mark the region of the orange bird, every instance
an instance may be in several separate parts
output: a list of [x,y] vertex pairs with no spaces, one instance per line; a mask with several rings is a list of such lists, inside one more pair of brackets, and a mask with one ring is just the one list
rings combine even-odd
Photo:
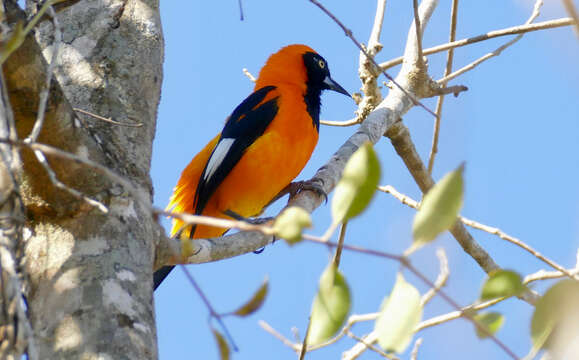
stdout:
[[[271,55],[259,74],[253,93],[237,106],[228,118],[222,131],[197,154],[182,173],[172,195],[168,208],[174,211],[230,219],[234,217],[250,217],[258,215],[301,171],[309,159],[318,140],[321,90],[332,90],[350,96],[347,91],[331,78],[326,60],[306,45],[290,45]],[[174,218],[171,235],[183,238],[209,238],[222,236],[228,229],[200,225],[183,228],[183,221]],[[166,266],[154,273],[154,288],[156,289],[174,266]]]

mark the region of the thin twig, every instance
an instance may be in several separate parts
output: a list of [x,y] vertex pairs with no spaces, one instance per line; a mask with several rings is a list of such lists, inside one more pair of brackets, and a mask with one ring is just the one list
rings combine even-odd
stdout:
[[[424,320],[418,324],[414,330],[415,334],[421,330],[457,319],[462,318],[464,312],[473,312],[487,308],[506,299],[503,297],[480,303],[474,304],[464,307],[459,310],[436,316],[426,320]],[[365,350],[365,345],[357,344],[343,354],[342,360],[352,360],[356,358]],[[377,341],[377,332],[373,331],[363,337],[364,340],[368,343],[373,343]]]
[[480,310],[490,307],[506,299],[505,297],[501,297],[488,301],[480,303],[474,304],[464,307],[457,311],[453,311],[446,314],[436,316],[427,320],[425,320],[418,324],[416,328],[415,327],[415,332],[431,327],[445,323],[453,320],[458,319],[463,317],[465,313],[469,312],[473,313]]
[[26,147],[34,151],[40,151],[44,154],[48,154],[65,159],[91,167],[101,172],[112,181],[121,185],[128,192],[143,206],[148,209],[152,209],[151,203],[141,193],[136,190],[136,187],[127,180],[118,175],[108,168],[102,165],[88,159],[52,146],[40,143],[32,142],[31,143],[20,140],[0,139],[0,143],[7,143],[15,146]]
[[249,71],[247,68],[243,68],[242,70],[245,76],[246,75],[249,79],[249,80],[255,83],[257,80]]
[[[520,34],[535,31],[574,25],[575,23],[572,18],[561,18],[559,19],[551,20],[533,24],[525,25],[520,25],[499,30],[491,31],[485,34],[480,35],[440,45],[423,50],[423,55],[428,55],[448,50],[448,49],[460,47],[472,44],[494,38],[504,36]],[[380,67],[385,70],[402,63],[404,59],[403,57],[399,57],[380,64]]]
[[79,108],[73,108],[74,111],[82,113],[88,115],[92,117],[112,124],[120,126],[129,127],[140,127],[144,124],[140,123],[133,123],[135,124],[128,123],[124,123],[116,121],[111,118],[104,117],[90,112]]
[[563,0],[563,3],[566,9],[566,10],[575,23],[574,29],[575,33],[579,39],[579,14],[572,0]]
[[[537,251],[519,239],[509,235],[497,228],[486,225],[459,215],[460,221],[466,225],[476,229],[484,231],[490,234],[495,235],[502,239],[512,243],[520,247],[530,253],[537,258],[572,279],[576,279],[576,275],[570,272],[560,265],[553,261],[547,258]],[[418,209],[419,203],[411,198],[397,191],[394,187],[389,185],[377,187],[379,190],[390,194],[404,204],[415,209]]]
[[272,335],[279,340],[285,345],[291,348],[296,352],[300,351],[300,349],[296,349],[295,344],[291,341],[275,330],[273,327],[263,320],[259,320],[258,323],[264,330]]
[[347,334],[348,336],[357,341],[363,345],[368,349],[373,351],[385,358],[393,360],[400,360],[399,358],[392,354],[386,353],[380,349],[379,349],[371,344],[372,343],[367,343],[364,339],[357,336],[350,331],[348,331]]
[[418,351],[423,341],[423,339],[421,338],[417,338],[415,342],[411,353],[410,360],[417,360],[418,358]]
[[352,126],[358,124],[359,124],[359,122],[357,118],[356,118],[344,121],[337,121],[321,120],[320,123],[324,125],[341,127],[345,127]]
[[[450,74],[444,76],[442,79],[438,80],[438,84],[443,84],[463,74],[468,71],[472,70],[485,61],[493,57],[498,56],[506,49],[514,44],[520,40],[525,34],[520,34],[514,38],[501,46],[492,52],[485,55],[476,60],[460,69]],[[524,25],[530,25],[540,14],[540,8],[543,4],[543,0],[536,0],[533,11],[529,18]]]
[[[432,172],[436,155],[438,151],[438,142],[440,129],[442,109],[444,101],[444,95],[440,95],[438,98],[435,111],[437,115],[435,121],[432,142],[428,163],[428,173],[432,175]],[[456,37],[457,18],[458,8],[458,0],[453,0],[451,8],[451,16],[450,27],[449,42],[453,42]],[[449,75],[452,70],[452,66],[454,54],[454,49],[448,49],[447,58],[444,75],[445,76]],[[446,82],[440,83],[441,87],[446,88]]]
[[[463,311],[463,316],[476,326],[480,330],[486,335],[496,344],[508,355],[512,358],[516,360],[518,359],[518,356],[507,346],[501,341],[493,334],[489,332],[489,330],[474,319],[467,313]],[[430,287],[434,288],[435,286],[428,278],[414,267],[408,260],[402,263],[406,268]],[[456,302],[442,290],[438,290],[438,295],[457,310],[461,309],[460,305]]]
[[306,354],[308,350],[308,346],[307,341],[308,337],[311,327],[311,316],[309,316],[308,319],[308,323],[303,341],[301,345],[300,355],[299,356],[299,360],[304,360]]
[[48,162],[42,151],[38,150],[33,150],[34,153],[38,161],[46,171],[53,185],[60,189],[65,191],[69,193],[75,197],[82,200],[86,202],[90,205],[98,209],[105,214],[109,212],[108,208],[102,203],[85,195],[79,191],[68,186],[60,181],[53,170],[48,163]]
[[338,245],[336,248],[336,250],[333,261],[337,269],[339,267],[344,241],[347,226],[347,222],[344,222],[340,228]]
[[371,321],[376,320],[380,313],[370,313],[368,314],[363,314],[359,315],[355,314],[350,316],[347,321],[345,325],[342,329],[337,335],[323,343],[307,347],[309,351],[315,350],[332,344],[336,342],[346,335],[348,331],[352,328],[353,325],[360,322]]
[[242,0],[238,0],[238,3],[240,15],[240,21],[244,21],[244,13],[243,11]]
[[[427,193],[434,185],[434,181],[428,172],[411,138],[408,128],[401,122],[397,122],[386,131],[386,136],[389,137],[395,150],[402,159],[423,194]],[[494,260],[489,254],[471,235],[460,221],[456,221],[449,230],[450,232],[466,253],[470,255],[479,265],[483,269],[488,273],[500,268]]]
[[385,12],[386,4],[386,0],[377,0],[377,8],[375,13],[375,17],[372,30],[369,38],[368,45],[368,50],[374,53],[375,56],[382,47],[380,43],[380,38],[383,25],[383,21]]
[[37,112],[37,117],[31,132],[25,141],[30,142],[34,142],[37,140],[44,123],[46,108],[55,66],[57,61],[58,53],[62,39],[62,35],[59,22],[55,13],[51,5],[50,6],[51,1],[47,1],[48,4],[47,11],[52,18],[54,30],[54,36],[51,59],[46,72],[46,78],[44,87],[41,91],[39,97],[39,106]]
[[209,311],[211,318],[215,318],[223,329],[224,333],[232,347],[235,351],[239,351],[230,333],[222,320],[221,314],[217,313],[204,293],[201,288],[184,265],[180,266],[188,280],[202,300]]
[[[403,256],[398,255],[384,252],[376,250],[363,248],[355,246],[343,244],[343,249],[355,252],[381,257],[402,262],[403,260]],[[312,242],[328,246],[329,247],[334,248],[338,246],[338,244],[330,241],[326,241],[322,238],[306,234],[303,234],[303,239]]]
[[560,265],[546,257],[519,239],[509,235],[505,233],[499,229],[495,227],[488,226],[467,218],[461,217],[461,221],[465,224],[469,226],[489,233],[497,236],[500,238],[518,246],[525,250],[540,260],[572,279],[578,280],[575,274],[572,273]]
[[418,0],[413,0],[414,22],[416,37],[417,52],[418,54],[417,59],[419,64],[422,64],[418,66],[424,66],[424,60],[422,44],[422,31],[420,22],[420,18],[418,10]]
[[158,208],[153,208],[153,213],[156,214],[178,219],[184,223],[184,227],[192,225],[203,225],[222,228],[235,229],[243,231],[258,231],[267,235],[273,235],[274,233],[273,228],[264,224],[254,224],[240,220],[232,220],[214,217],[190,214],[190,213],[168,211]]
[[[361,248],[353,246],[344,245],[344,249],[371,255],[378,256],[398,261],[406,268],[416,276],[424,283],[432,288],[436,288],[436,285],[410,263],[406,257],[370,249]],[[466,314],[463,315],[469,320],[478,328],[486,334],[494,342],[510,356],[514,359],[519,359],[513,352],[513,351],[470,316]],[[455,301],[441,289],[436,293],[445,300],[449,304],[457,310],[461,309],[460,305]],[[322,239],[311,236],[304,235],[303,238],[306,240],[326,245],[332,247],[337,247],[338,243],[324,242]]]
[[436,294],[446,283],[449,277],[449,273],[448,260],[445,252],[443,248],[439,248],[436,252],[440,265],[440,271],[438,276],[434,283],[435,286],[428,290],[421,298],[421,307],[423,308]]
[[[375,107],[378,104],[382,101],[382,96],[378,85],[377,78],[381,72],[375,66],[371,59],[364,52],[360,51],[359,60],[359,67],[358,71],[362,86],[361,90],[364,96],[358,105],[358,109],[354,120],[356,124],[362,122]],[[377,0],[377,7],[372,30],[370,34],[366,51],[373,59],[383,47],[379,40],[382,28],[386,4],[386,0]]]
[[[319,2],[316,0],[308,0],[318,7],[336,23],[352,41],[377,68],[380,68],[380,66],[367,52],[364,48],[353,35],[352,31],[345,26],[339,19],[328,10]],[[426,110],[427,112],[436,117],[436,114],[421,102],[412,94],[411,94],[401,86],[398,82],[382,69],[381,71],[384,76],[389,80],[402,92],[411,99],[414,104],[419,106]]]

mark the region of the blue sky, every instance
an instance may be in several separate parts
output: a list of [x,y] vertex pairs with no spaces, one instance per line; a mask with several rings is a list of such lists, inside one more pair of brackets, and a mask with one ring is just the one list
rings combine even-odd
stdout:
[[[438,157],[434,169],[435,180],[465,161],[465,201],[462,214],[516,236],[564,266],[573,267],[579,242],[579,156],[579,66],[579,42],[569,27],[532,33],[499,56],[451,82],[468,86],[470,91],[445,100]],[[333,78],[351,93],[359,91],[358,51],[333,22],[307,1],[243,1],[245,20],[240,22],[237,0],[226,1],[162,2],[161,9],[166,45],[163,89],[153,153],[152,175],[155,188],[155,205],[164,207],[183,167],[220,129],[232,109],[251,92],[253,85],[241,72],[244,67],[256,75],[269,55],[289,43],[306,43],[327,59]],[[271,291],[261,311],[245,319],[229,318],[225,320],[240,350],[233,359],[296,359],[292,351],[257,325],[261,318],[290,339],[295,326],[303,337],[318,278],[330,257],[326,248],[306,243],[291,248],[280,240],[259,255],[249,254],[233,259],[188,267],[218,311],[228,312],[244,302],[268,274]],[[218,358],[215,344],[207,324],[208,312],[178,268],[155,294],[160,358]],[[387,194],[378,194],[367,212],[349,224],[346,243],[398,254],[411,244],[411,226],[414,213]],[[346,252],[340,265],[353,291],[353,313],[374,312],[391,289],[400,264],[382,259]],[[449,258],[451,277],[445,290],[462,306],[475,300],[485,275],[447,233],[411,257],[412,262],[433,280],[439,272],[434,250],[443,246]],[[458,320],[418,333],[424,340],[419,359],[501,359],[507,356],[493,342],[477,340],[471,323]],[[491,0],[460,3],[457,39],[523,23],[531,13],[532,0]],[[388,1],[381,42],[385,47],[376,60],[385,61],[401,55],[412,16],[412,1]],[[492,309],[506,313],[506,323],[497,336],[521,357],[530,349],[529,328],[532,307],[513,298]],[[527,274],[547,267],[530,255],[496,237],[472,229],[472,233],[500,265]],[[421,193],[387,138],[375,146],[383,168],[381,181],[418,200]],[[346,24],[360,41],[366,42],[373,23],[376,1],[326,2],[326,6]],[[319,145],[300,178],[308,179],[356,129],[321,126]],[[403,118],[421,155],[426,159],[430,148],[433,118],[422,109],[414,108]],[[441,0],[423,38],[425,47],[441,44],[447,40],[450,0]],[[352,118],[356,105],[342,95],[329,92],[323,95],[322,120],[344,120]],[[461,67],[501,45],[506,37],[457,49],[453,68]],[[331,347],[308,354],[307,359],[337,358],[355,342],[346,338]],[[330,221],[330,205],[315,210],[313,234],[322,234]],[[539,21],[565,16],[559,1],[547,0]],[[425,308],[424,319],[454,310],[437,297]],[[436,78],[442,76],[446,54],[429,56],[430,74]],[[373,324],[360,324],[352,330],[359,336],[371,331]],[[405,272],[406,279],[423,292],[428,289],[415,277]],[[275,214],[284,204],[280,201],[266,213]],[[374,359],[378,356],[368,351],[361,359]],[[431,98],[424,103],[433,109],[436,101]],[[547,284],[536,287],[542,292]],[[389,70],[395,76],[398,67]]]

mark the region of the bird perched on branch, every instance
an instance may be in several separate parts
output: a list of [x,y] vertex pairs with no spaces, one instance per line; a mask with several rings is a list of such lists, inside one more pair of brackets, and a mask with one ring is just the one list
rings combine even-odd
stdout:
[[[308,161],[318,140],[319,127],[320,95],[323,90],[331,90],[350,96],[347,91],[331,78],[326,60],[306,45],[290,45],[271,55],[260,72],[253,92],[235,108],[227,120],[223,130],[200,151],[183,171],[170,200],[168,208],[176,212],[182,212],[228,219],[255,216],[285,189],[301,171]],[[182,220],[174,219],[171,234],[180,238],[208,238],[222,236],[228,229],[201,225],[184,227]],[[174,266],[166,266],[154,273],[154,288],[156,289]]]

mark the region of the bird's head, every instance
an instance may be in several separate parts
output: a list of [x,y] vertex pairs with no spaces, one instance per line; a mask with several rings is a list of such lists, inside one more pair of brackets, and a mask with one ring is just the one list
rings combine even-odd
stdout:
[[325,59],[311,48],[305,45],[296,44],[287,46],[270,56],[265,65],[260,72],[255,89],[270,85],[276,85],[282,83],[291,83],[303,88],[304,92],[313,90],[319,94],[322,90],[332,90],[350,96],[346,90],[331,78],[329,68]]

